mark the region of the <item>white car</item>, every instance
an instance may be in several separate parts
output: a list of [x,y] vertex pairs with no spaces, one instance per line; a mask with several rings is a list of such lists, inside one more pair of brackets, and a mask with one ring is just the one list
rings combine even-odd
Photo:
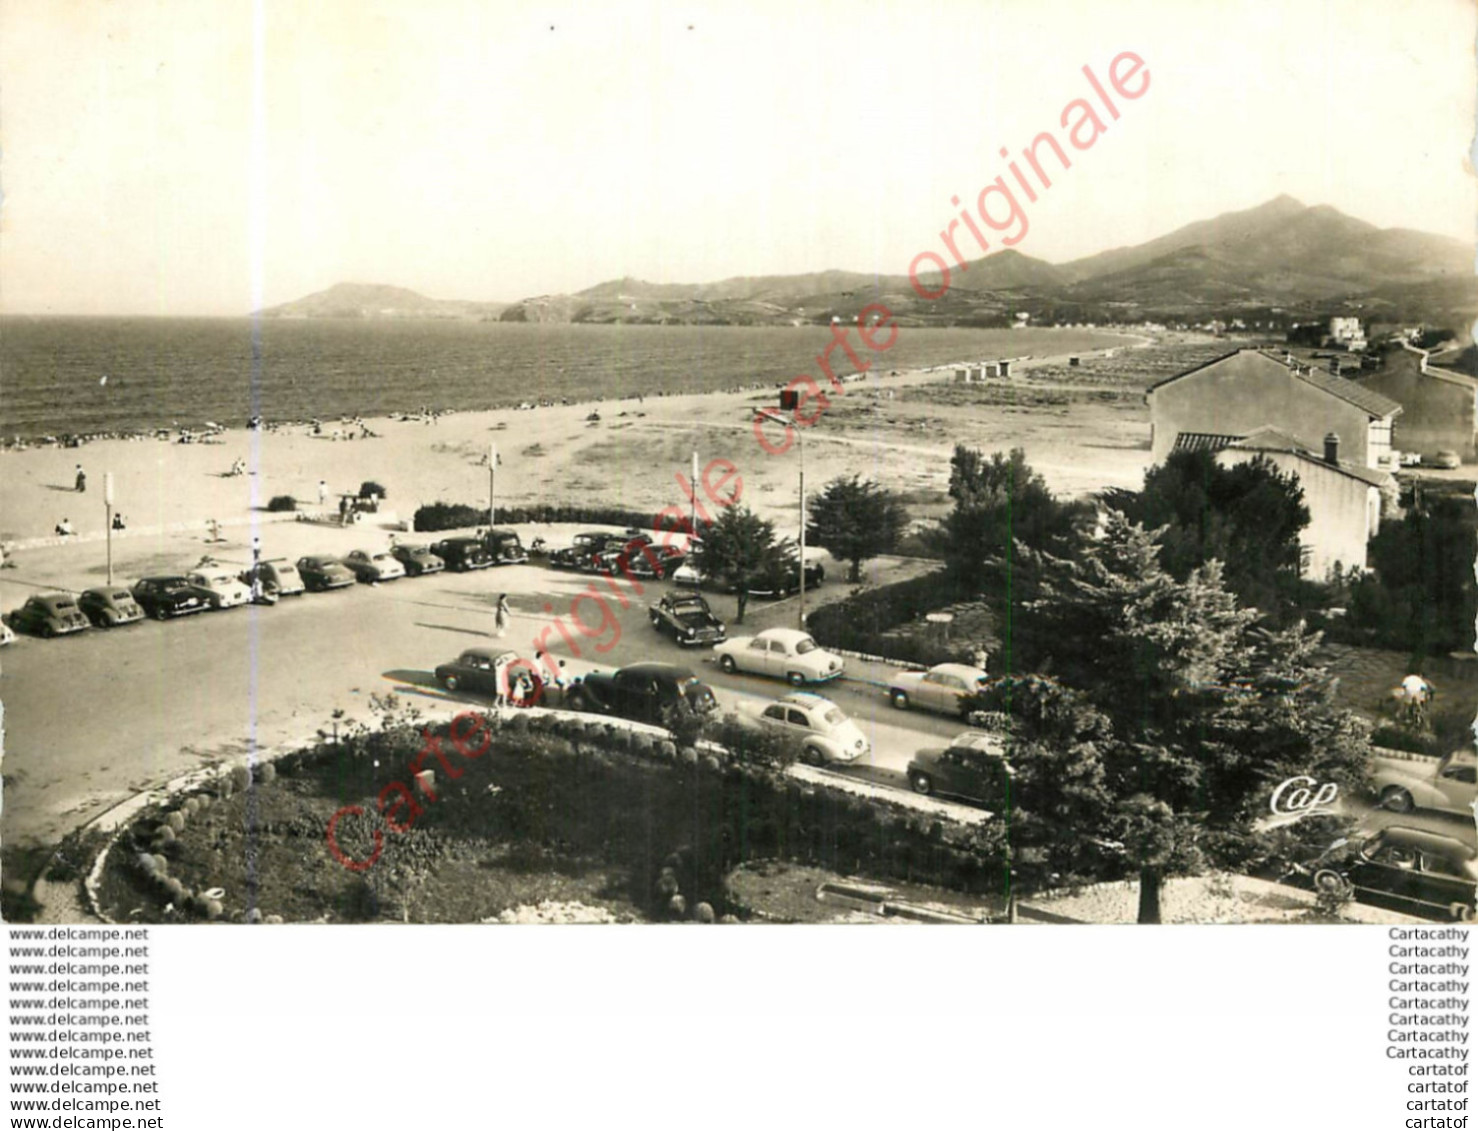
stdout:
[[914,706],[954,715],[963,714],[963,702],[966,696],[973,694],[989,679],[984,670],[966,664],[944,663],[925,671],[907,671],[898,673],[890,680],[888,694],[893,706],[901,710]]
[[223,567],[195,571],[187,576],[187,580],[192,584],[210,592],[209,602],[212,609],[217,610],[248,604],[251,598],[251,589]]
[[870,744],[861,730],[830,700],[813,693],[798,692],[787,695],[764,707],[758,715],[758,721],[764,729],[791,738],[800,744],[802,760],[814,766],[831,762],[854,762],[870,753]]
[[6,624],[0,620],[0,646],[8,645],[15,641],[16,635],[14,631]]
[[719,665],[725,673],[745,672],[766,675],[786,680],[795,686],[840,678],[844,673],[844,664],[841,658],[821,648],[809,634],[795,629],[772,628],[750,637],[737,637],[715,646],[713,650]]

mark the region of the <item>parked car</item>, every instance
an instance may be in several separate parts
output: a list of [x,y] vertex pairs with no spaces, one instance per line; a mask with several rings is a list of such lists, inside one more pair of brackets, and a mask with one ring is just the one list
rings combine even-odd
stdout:
[[632,530],[599,555],[600,569],[623,576],[661,580],[669,579],[683,563],[686,556],[674,547],[656,542],[649,534]]
[[[747,590],[751,596],[779,598],[789,596],[800,591],[801,585],[801,574],[799,554],[780,557],[765,571],[750,580]],[[821,585],[825,577],[824,567],[819,561],[808,560],[805,567],[805,586],[808,591]]]
[[374,552],[362,550],[354,550],[340,560],[361,582],[373,583],[394,580],[405,576],[405,567],[387,551]]
[[730,674],[740,671],[782,678],[796,686],[840,678],[844,672],[844,663],[840,658],[822,649],[809,634],[798,630],[783,628],[770,628],[754,636],[737,637],[715,646],[714,652],[723,671]]
[[1363,839],[1336,841],[1311,863],[1294,868],[1295,876],[1318,890],[1352,894],[1358,901],[1426,917],[1464,921],[1473,918],[1478,881],[1478,849],[1462,840],[1421,829],[1402,826],[1388,826]]
[[552,551],[549,555],[549,566],[558,569],[573,569],[589,572],[597,570],[600,555],[610,550],[618,550],[622,535],[606,532],[582,532],[575,535],[570,546]]
[[435,670],[436,681],[449,692],[463,691],[492,696],[510,695],[509,679],[511,675],[517,685],[519,672],[528,674],[528,703],[546,707],[562,706],[562,687],[555,681],[546,680],[545,675],[526,662],[519,665],[519,654],[511,649],[492,647],[474,647],[466,650],[455,660],[438,666]]
[[432,553],[444,562],[447,569],[458,572],[463,572],[490,567],[494,564],[492,558],[481,539],[474,537],[458,537],[438,541],[430,547]]
[[526,563],[529,559],[529,553],[523,546],[516,531],[501,529],[492,529],[485,535],[483,541],[494,565],[519,564]]
[[1440,469],[1455,469],[1461,466],[1461,459],[1458,453],[1452,450],[1439,450],[1431,457],[1422,461],[1425,465]]
[[1009,800],[1010,782],[1013,772],[997,739],[980,731],[968,731],[960,734],[948,746],[920,748],[908,764],[907,773],[911,787],[921,795],[944,794],[987,806],[1004,806]]
[[723,621],[714,614],[705,599],[698,593],[668,592],[659,602],[649,607],[649,618],[657,631],[671,636],[680,646],[713,645],[725,641],[727,633]]
[[299,559],[296,564],[305,586],[310,591],[323,591],[353,586],[356,581],[355,574],[336,558],[329,555],[309,555]]
[[278,597],[300,595],[306,591],[306,586],[296,567],[284,559],[269,559],[260,562],[239,575],[241,581],[250,588],[259,583],[263,595]]
[[1372,759],[1372,786],[1382,807],[1394,812],[1404,813],[1419,808],[1469,815],[1478,792],[1478,763],[1471,748],[1454,752],[1439,760],[1415,755],[1408,758],[1381,756]]
[[205,611],[210,608],[210,593],[196,586],[183,576],[158,576],[142,579],[133,586],[131,591],[135,600],[148,615],[158,620]]
[[787,695],[764,707],[758,715],[759,723],[766,729],[799,742],[802,760],[814,766],[834,762],[851,763],[867,755],[872,747],[859,727],[830,700],[813,693],[797,692]]
[[90,627],[89,619],[78,607],[76,600],[69,594],[57,592],[33,595],[21,606],[10,614],[9,623],[16,631],[48,638],[84,631]]
[[225,568],[212,567],[195,571],[186,577],[190,583],[208,594],[208,603],[212,609],[219,610],[249,604],[251,599],[251,590]]
[[113,587],[97,587],[86,590],[77,598],[77,605],[94,626],[107,628],[114,627],[142,620],[145,614],[129,590],[121,586]]
[[408,576],[419,576],[443,571],[446,567],[444,561],[427,547],[418,545],[397,545],[390,551],[393,557],[402,564]]
[[984,670],[966,664],[944,663],[924,671],[907,671],[896,673],[889,682],[888,696],[894,707],[903,710],[914,706],[954,715],[964,714],[964,704],[967,697],[977,692],[989,677]]
[[667,725],[673,712],[690,711],[703,716],[717,709],[717,702],[710,688],[699,680],[690,669],[666,663],[645,662],[627,666],[614,672],[595,671],[576,682],[565,692],[565,703],[570,709],[597,712],[655,725]]

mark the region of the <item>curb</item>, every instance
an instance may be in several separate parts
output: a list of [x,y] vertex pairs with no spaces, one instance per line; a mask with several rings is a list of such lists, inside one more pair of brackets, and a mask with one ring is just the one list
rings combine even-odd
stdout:
[[[15,540],[7,544],[10,551],[50,548],[80,544],[105,542],[109,536],[107,531],[64,536],[41,536]],[[182,533],[200,530],[207,531],[211,529],[210,520],[192,520],[155,527],[130,527],[122,531],[113,532],[115,539]],[[299,512],[264,512],[247,517],[218,520],[220,528],[291,521],[295,520]]]

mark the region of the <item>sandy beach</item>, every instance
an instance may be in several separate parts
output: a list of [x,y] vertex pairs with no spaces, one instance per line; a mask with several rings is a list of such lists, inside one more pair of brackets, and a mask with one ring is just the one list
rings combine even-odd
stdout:
[[[743,479],[742,501],[774,521],[783,533],[796,534],[798,451],[770,456],[758,444],[750,425],[755,405],[775,403],[769,390],[628,399],[592,404],[445,414],[433,420],[368,419],[373,438],[331,439],[355,430],[325,420],[322,436],[301,425],[264,432],[230,428],[207,441],[186,444],[158,439],[96,440],[76,448],[38,447],[0,452],[0,540],[9,545],[15,568],[0,573],[0,608],[13,608],[38,586],[79,588],[98,583],[105,570],[103,475],[114,475],[115,505],[127,528],[112,539],[115,580],[187,568],[209,551],[224,560],[249,548],[253,531],[260,533],[267,557],[344,551],[362,543],[382,545],[396,520],[408,522],[419,505],[439,501],[486,505],[489,489],[488,452],[498,446],[497,499],[500,506],[536,503],[606,504],[656,512],[688,501],[677,476],[687,477],[695,450],[704,465],[717,457],[733,461]],[[918,518],[939,514],[948,480],[948,455],[956,441],[995,451],[1021,444],[1055,489],[1070,494],[1139,482],[1146,461],[1147,419],[1142,406],[1082,404],[1047,410],[986,404],[961,408],[908,401],[900,394],[911,386],[951,381],[951,368],[891,374],[869,373],[837,394],[805,435],[807,487],[812,494],[838,475],[861,474],[906,494]],[[356,492],[365,479],[382,483],[389,492],[383,521],[343,530],[265,511],[277,494],[296,497],[300,513],[337,516],[338,494]],[[66,518],[78,537],[58,540],[53,529]],[[85,494],[73,488],[78,464],[88,473]],[[1065,360],[1045,356],[1023,363],[1022,370]],[[219,522],[221,542],[206,544],[211,519]],[[238,477],[226,474],[239,458],[248,470]],[[319,481],[327,484],[328,504],[319,505]]]

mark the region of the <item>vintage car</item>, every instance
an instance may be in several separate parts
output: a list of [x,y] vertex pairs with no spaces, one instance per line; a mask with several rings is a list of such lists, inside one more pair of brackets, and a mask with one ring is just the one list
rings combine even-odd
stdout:
[[490,556],[494,565],[521,564],[529,560],[529,553],[523,546],[516,531],[502,529],[492,529],[483,538],[484,545]]
[[304,584],[309,591],[323,591],[354,586],[356,579],[355,574],[336,558],[329,555],[309,555],[299,559],[296,565]]
[[482,540],[475,537],[456,537],[439,541],[431,545],[430,551],[445,563],[447,569],[457,572],[464,572],[491,567],[494,563]]
[[582,532],[575,535],[571,545],[551,552],[548,559],[550,567],[558,569],[573,569],[594,573],[598,569],[601,555],[609,551],[619,551],[624,539],[622,535],[608,532]]
[[645,662],[627,666],[614,672],[596,671],[573,683],[565,693],[565,705],[571,709],[607,714],[653,725],[667,725],[673,714],[688,711],[700,715],[709,714],[718,707],[712,691],[687,668],[665,663]]
[[354,550],[342,558],[342,562],[361,582],[372,583],[394,580],[405,576],[405,567],[387,551]]
[[1372,759],[1371,784],[1382,808],[1402,814],[1415,809],[1429,809],[1469,815],[1478,796],[1478,764],[1472,748],[1453,752],[1441,760],[1417,755],[1402,756],[1395,752]]
[[[747,587],[748,594],[758,597],[781,598],[799,592],[801,585],[800,559],[798,553],[781,556],[772,562],[769,568],[751,579]],[[821,585],[825,577],[824,567],[819,561],[807,560],[805,568],[805,587],[808,591]]]
[[434,677],[442,687],[451,692],[466,692],[508,699],[515,704],[553,707],[562,705],[563,686],[526,660],[521,662],[517,652],[511,649],[492,647],[476,647],[465,650],[456,660],[437,666]]
[[173,617],[206,611],[210,608],[210,593],[196,586],[183,576],[158,576],[142,579],[133,586],[131,591],[134,598],[147,615],[161,621]]
[[1461,466],[1461,457],[1456,451],[1444,449],[1438,451],[1432,456],[1423,460],[1423,465],[1441,469],[1455,469]]
[[9,623],[16,631],[48,638],[84,631],[91,627],[88,619],[71,595],[58,592],[34,595],[9,615]]
[[301,595],[307,590],[304,581],[294,565],[284,559],[268,559],[260,562],[239,575],[241,581],[251,588],[259,585],[262,593],[270,597],[279,597]]
[[104,586],[89,589],[80,594],[77,600],[78,607],[94,626],[108,628],[144,620],[144,612],[128,589],[121,586],[108,587]]
[[770,628],[754,636],[733,638],[716,646],[714,652],[720,666],[725,673],[745,672],[785,679],[795,686],[840,678],[844,673],[844,663],[840,658],[820,648],[809,634],[794,629]]
[[907,773],[911,787],[921,795],[942,794],[988,806],[1004,806],[1009,800],[1010,779],[1013,773],[998,739],[979,731],[968,731],[958,735],[948,746],[920,748],[908,764]]
[[684,562],[685,555],[674,547],[658,543],[648,534],[633,530],[628,532],[598,556],[600,570],[624,576],[628,575],[640,578],[663,580],[669,579]]
[[722,620],[712,612],[706,600],[698,593],[672,592],[663,596],[659,602],[649,607],[649,617],[654,628],[660,633],[670,635],[680,646],[713,645],[726,640],[726,628]]
[[390,553],[404,568],[407,576],[420,576],[445,570],[445,562],[427,547],[418,545],[397,545],[391,549]]
[[888,696],[894,707],[903,710],[913,706],[953,715],[964,714],[966,698],[978,691],[988,678],[984,670],[963,664],[945,663],[924,671],[908,671],[896,673],[889,681]]
[[0,646],[5,646],[14,642],[16,638],[15,632],[2,620],[0,620]]
[[207,567],[191,573],[186,578],[191,584],[208,593],[208,603],[212,609],[219,610],[248,604],[251,600],[251,590],[228,570],[221,567]]
[[1310,864],[1295,866],[1294,873],[1317,890],[1352,894],[1358,901],[1428,918],[1465,921],[1473,918],[1478,880],[1478,849],[1462,840],[1426,830],[1402,826],[1387,826],[1365,839],[1338,840]]
[[799,746],[802,760],[814,766],[834,762],[851,763],[870,753],[870,744],[860,728],[830,700],[813,693],[798,692],[789,694],[762,708],[757,717],[760,727],[795,741]]

